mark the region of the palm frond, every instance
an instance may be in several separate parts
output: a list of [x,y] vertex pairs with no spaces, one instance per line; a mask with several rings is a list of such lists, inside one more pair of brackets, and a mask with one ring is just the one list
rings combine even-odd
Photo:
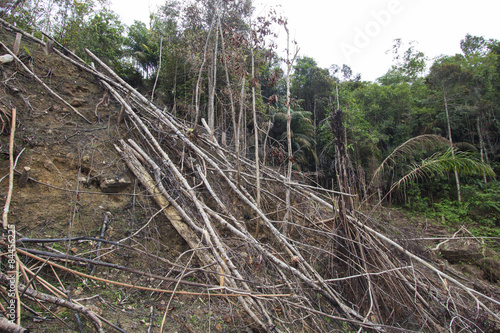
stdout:
[[476,152],[479,150],[476,147],[470,143],[466,142],[457,142],[459,143],[454,143],[454,146],[459,149],[463,151]]
[[376,180],[379,175],[383,173],[386,168],[395,165],[395,160],[400,157],[406,159],[414,155],[418,148],[428,149],[433,148],[437,146],[445,146],[450,144],[448,139],[438,135],[427,134],[414,137],[408,140],[399,146],[388,156],[384,160],[380,165],[375,171],[370,182],[370,186]]
[[430,157],[424,160],[419,164],[414,164],[409,172],[399,180],[392,185],[389,192],[396,188],[405,188],[421,179],[442,176],[455,171],[464,176],[477,176],[485,174],[494,178],[495,174],[491,167],[485,163],[473,158],[471,154],[464,152],[455,152],[451,149],[449,149],[443,153],[437,153]]
[[308,134],[299,133],[295,133],[293,137],[294,141],[296,141],[300,146],[305,147],[311,148],[312,147],[315,145],[315,140],[310,138],[312,137]]

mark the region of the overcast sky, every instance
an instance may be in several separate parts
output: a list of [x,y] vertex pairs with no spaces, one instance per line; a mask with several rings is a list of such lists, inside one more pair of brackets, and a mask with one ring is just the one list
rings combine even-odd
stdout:
[[[320,67],[328,68],[333,64],[349,64],[355,73],[360,73],[363,80],[374,80],[386,73],[392,63],[392,55],[385,52],[392,48],[394,38],[400,38],[405,42],[416,41],[418,50],[423,51],[430,59],[442,54],[451,55],[460,52],[460,41],[467,33],[500,40],[500,28],[498,22],[500,2],[493,0],[466,1],[462,0],[351,0],[254,0],[257,15],[263,15],[273,6],[288,19],[291,36],[296,40],[300,49],[299,55],[313,57]],[[164,0],[142,0],[139,7],[137,0],[112,0],[113,10],[121,16],[124,23],[131,24],[136,19],[148,23],[149,11],[155,11],[156,6],[163,4]],[[280,37],[285,38],[283,30]],[[285,48],[284,42],[280,50]]]

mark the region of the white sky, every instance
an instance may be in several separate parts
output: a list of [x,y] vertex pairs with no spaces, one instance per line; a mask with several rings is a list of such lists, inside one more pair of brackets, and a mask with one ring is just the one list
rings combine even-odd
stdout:
[[[300,49],[299,55],[313,57],[321,68],[329,68],[333,64],[349,64],[355,73],[361,73],[363,80],[374,80],[386,73],[392,63],[392,55],[385,52],[392,47],[394,38],[401,38],[405,42],[416,41],[418,50],[422,51],[431,58],[444,54],[451,55],[460,52],[460,41],[467,33],[500,40],[500,28],[498,21],[500,2],[494,0],[456,1],[442,0],[254,0],[257,15],[263,15],[273,6],[288,19],[291,38],[296,40]],[[155,10],[157,4],[163,4],[164,0],[142,0],[139,6],[137,0],[111,0],[113,10],[120,15],[124,23],[130,25],[136,19],[148,23],[149,12]],[[280,30],[280,39],[284,39],[285,31]],[[286,46],[283,42],[279,49],[283,51]]]

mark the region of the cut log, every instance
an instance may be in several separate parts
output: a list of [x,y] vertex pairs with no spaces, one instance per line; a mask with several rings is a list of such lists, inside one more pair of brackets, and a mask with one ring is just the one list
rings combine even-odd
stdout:
[[26,187],[28,181],[31,168],[27,166],[26,165],[23,169],[23,170],[19,179],[18,184],[19,188],[23,188]]
[[203,265],[209,267],[217,263],[206,253],[199,249],[202,243],[199,237],[193,232],[189,228],[182,220],[181,216],[165,197],[161,193],[154,180],[132,152],[132,148],[122,141],[123,150],[117,146],[114,146],[120,154],[131,171],[152,196],[158,205],[162,208],[164,214],[180,235],[196,253],[197,256]]
[[0,317],[0,332],[17,333],[29,333],[29,330],[25,328],[19,326],[10,321],[3,317]]
[[54,41],[52,39],[48,39],[45,46],[44,51],[46,55],[50,55],[54,52],[53,48],[54,44]]
[[17,33],[16,36],[13,48],[13,53],[17,56],[19,53],[21,43],[22,35],[21,33]]
[[8,63],[13,62],[14,58],[12,55],[8,54],[0,56],[0,64],[4,64]]
[[[121,107],[117,121],[118,124],[122,123],[123,119],[124,111],[125,111],[125,107],[123,104]],[[128,103],[130,99],[131,93],[131,91],[129,90],[126,96],[125,101]]]

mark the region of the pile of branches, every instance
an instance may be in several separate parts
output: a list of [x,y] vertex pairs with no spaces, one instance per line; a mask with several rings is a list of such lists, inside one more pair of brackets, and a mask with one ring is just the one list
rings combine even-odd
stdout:
[[[500,302],[471,288],[464,280],[451,276],[422,255],[417,255],[378,231],[379,222],[355,210],[353,205],[346,205],[353,195],[312,187],[296,181],[290,182],[276,170],[264,166],[261,170],[261,202],[256,201],[256,175],[254,162],[242,157],[237,157],[232,149],[220,145],[211,130],[183,123],[166,110],[160,109],[123,80],[88,50],[97,66],[89,66],[74,54],[55,43],[54,52],[73,65],[95,76],[114,99],[122,105],[123,119],[132,130],[114,146],[130,170],[154,199],[166,217],[190,247],[195,257],[175,281],[175,289],[157,291],[181,295],[183,286],[199,290],[200,297],[204,296],[236,299],[259,331],[275,332],[299,331],[324,332],[337,330],[394,332],[429,331],[466,331],[485,332],[500,329]],[[29,287],[38,277],[16,258],[18,275],[30,277],[26,282],[17,284],[18,297],[36,298],[59,303],[87,316],[94,324],[97,331],[102,331],[102,321],[118,328],[49,285],[43,285],[59,296],[46,295]],[[56,263],[57,254],[16,247],[15,258],[28,257],[60,269],[68,269]],[[203,273],[206,281],[193,283],[183,277],[194,271]],[[101,261],[64,255],[64,260],[71,262],[89,261],[94,265],[106,265]],[[293,207],[286,207],[285,189],[291,190]],[[0,283],[7,291],[9,284],[7,275],[1,272]],[[150,278],[162,280],[161,276],[143,273]],[[22,239],[17,244],[30,244],[30,239]],[[151,290],[146,287],[129,285],[125,287]],[[98,279],[90,273],[80,273],[85,277]],[[111,268],[127,269],[118,265],[106,264]],[[124,246],[122,241],[112,242],[114,246]],[[6,22],[1,22],[7,27],[21,33]],[[8,244],[3,240],[0,245],[6,249]],[[289,208],[292,214],[284,214]]]

